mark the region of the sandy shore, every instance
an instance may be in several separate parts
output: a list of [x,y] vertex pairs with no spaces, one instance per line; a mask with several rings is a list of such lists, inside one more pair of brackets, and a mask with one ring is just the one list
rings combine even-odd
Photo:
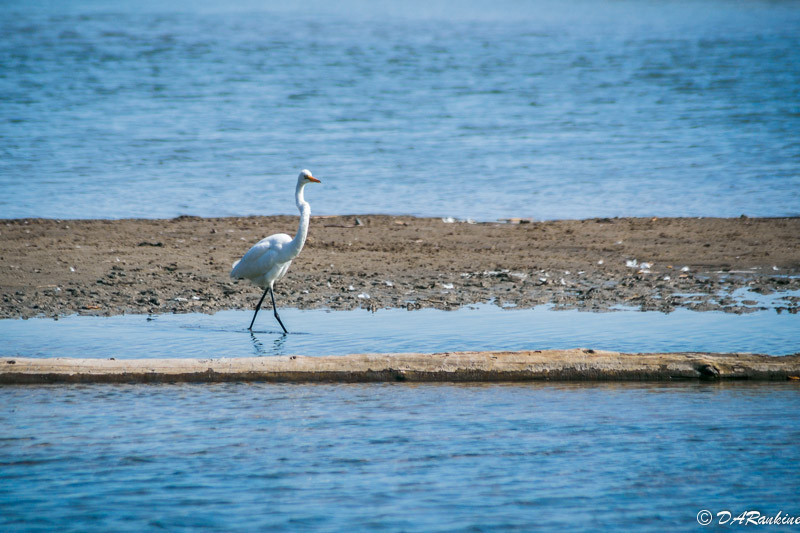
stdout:
[[204,359],[136,359],[0,358],[0,384],[65,383],[148,383],[252,381],[285,382],[492,382],[515,381],[605,381],[748,380],[797,381],[800,370],[800,355],[776,357],[750,354],[670,353],[633,354],[585,349],[568,350],[468,352],[383,354],[353,354],[342,356],[293,356]]
[[[335,217],[313,217],[306,246],[276,290],[278,306],[304,308],[452,308],[489,301],[506,306],[530,307],[552,302],[557,307],[599,311],[621,306],[668,312],[676,308],[745,312],[764,308],[797,313],[800,298],[783,293],[800,290],[800,218],[760,219],[596,219],[576,221],[481,223],[451,222],[436,218],[363,215]],[[20,219],[0,221],[0,317],[53,316],[76,313],[94,314],[200,312],[253,308],[262,291],[246,282],[229,280],[230,265],[260,239],[275,232],[295,233],[297,216],[208,219],[187,216],[169,220],[70,220]],[[743,288],[772,298],[741,297],[736,290]]]

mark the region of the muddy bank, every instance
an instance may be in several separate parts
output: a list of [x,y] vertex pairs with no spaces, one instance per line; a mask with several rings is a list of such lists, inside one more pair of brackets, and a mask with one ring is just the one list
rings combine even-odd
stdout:
[[749,354],[671,353],[630,354],[586,349],[559,350],[500,352],[457,352],[430,354],[359,354],[317,357],[299,356],[205,359],[136,359],[132,360],[51,358],[43,359],[19,358],[0,358],[0,384],[53,383],[140,383],[255,381],[282,382],[491,382],[516,381],[631,381],[698,380],[800,380],[800,355],[777,357]]
[[[764,219],[596,219],[576,221],[472,223],[428,218],[365,215],[334,217],[313,217],[306,247],[275,290],[279,306],[303,308],[451,308],[490,301],[505,306],[529,307],[549,303],[557,307],[601,311],[620,306],[668,312],[676,308],[741,312],[763,309],[797,313],[800,298],[785,293],[800,290],[800,218]],[[57,220],[27,219],[0,221],[0,317],[54,316],[75,313],[94,314],[200,312],[253,308],[262,291],[244,281],[229,280],[230,265],[262,237],[278,232],[295,233],[297,216],[207,219],[187,216],[169,220]]]

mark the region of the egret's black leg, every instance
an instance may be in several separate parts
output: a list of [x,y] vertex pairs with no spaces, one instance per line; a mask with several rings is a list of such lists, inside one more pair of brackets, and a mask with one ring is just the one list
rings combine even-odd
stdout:
[[275,303],[274,294],[273,290],[270,288],[269,290],[270,294],[275,317],[283,329],[285,335],[286,334],[289,333],[288,332],[281,320],[278,314],[277,307]]
[[269,289],[270,288],[264,290],[264,292],[255,309],[255,312],[251,321],[251,323],[248,329],[251,331],[257,314]]

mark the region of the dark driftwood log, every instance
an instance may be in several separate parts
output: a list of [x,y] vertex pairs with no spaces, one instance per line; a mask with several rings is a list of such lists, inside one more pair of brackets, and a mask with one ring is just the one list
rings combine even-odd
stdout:
[[747,354],[672,353],[631,354],[583,349],[563,350],[496,352],[459,352],[428,354],[357,354],[342,356],[288,356],[245,358],[185,359],[118,359],[22,358],[0,358],[0,384],[218,382],[233,381],[300,382],[371,382],[394,381],[423,382],[591,381],[735,380],[796,380],[800,374],[800,354],[781,357]]

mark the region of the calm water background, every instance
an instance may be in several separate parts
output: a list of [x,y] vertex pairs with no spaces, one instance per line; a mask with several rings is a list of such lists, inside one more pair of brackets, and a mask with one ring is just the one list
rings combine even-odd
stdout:
[[383,213],[494,219],[502,217],[567,218],[626,215],[727,216],[800,215],[800,5],[790,1],[590,1],[346,2],[235,2],[80,0],[67,1],[23,0],[0,2],[0,217],[101,218],[295,213],[291,192],[298,169],[308,167],[325,182],[308,196],[317,214]]

